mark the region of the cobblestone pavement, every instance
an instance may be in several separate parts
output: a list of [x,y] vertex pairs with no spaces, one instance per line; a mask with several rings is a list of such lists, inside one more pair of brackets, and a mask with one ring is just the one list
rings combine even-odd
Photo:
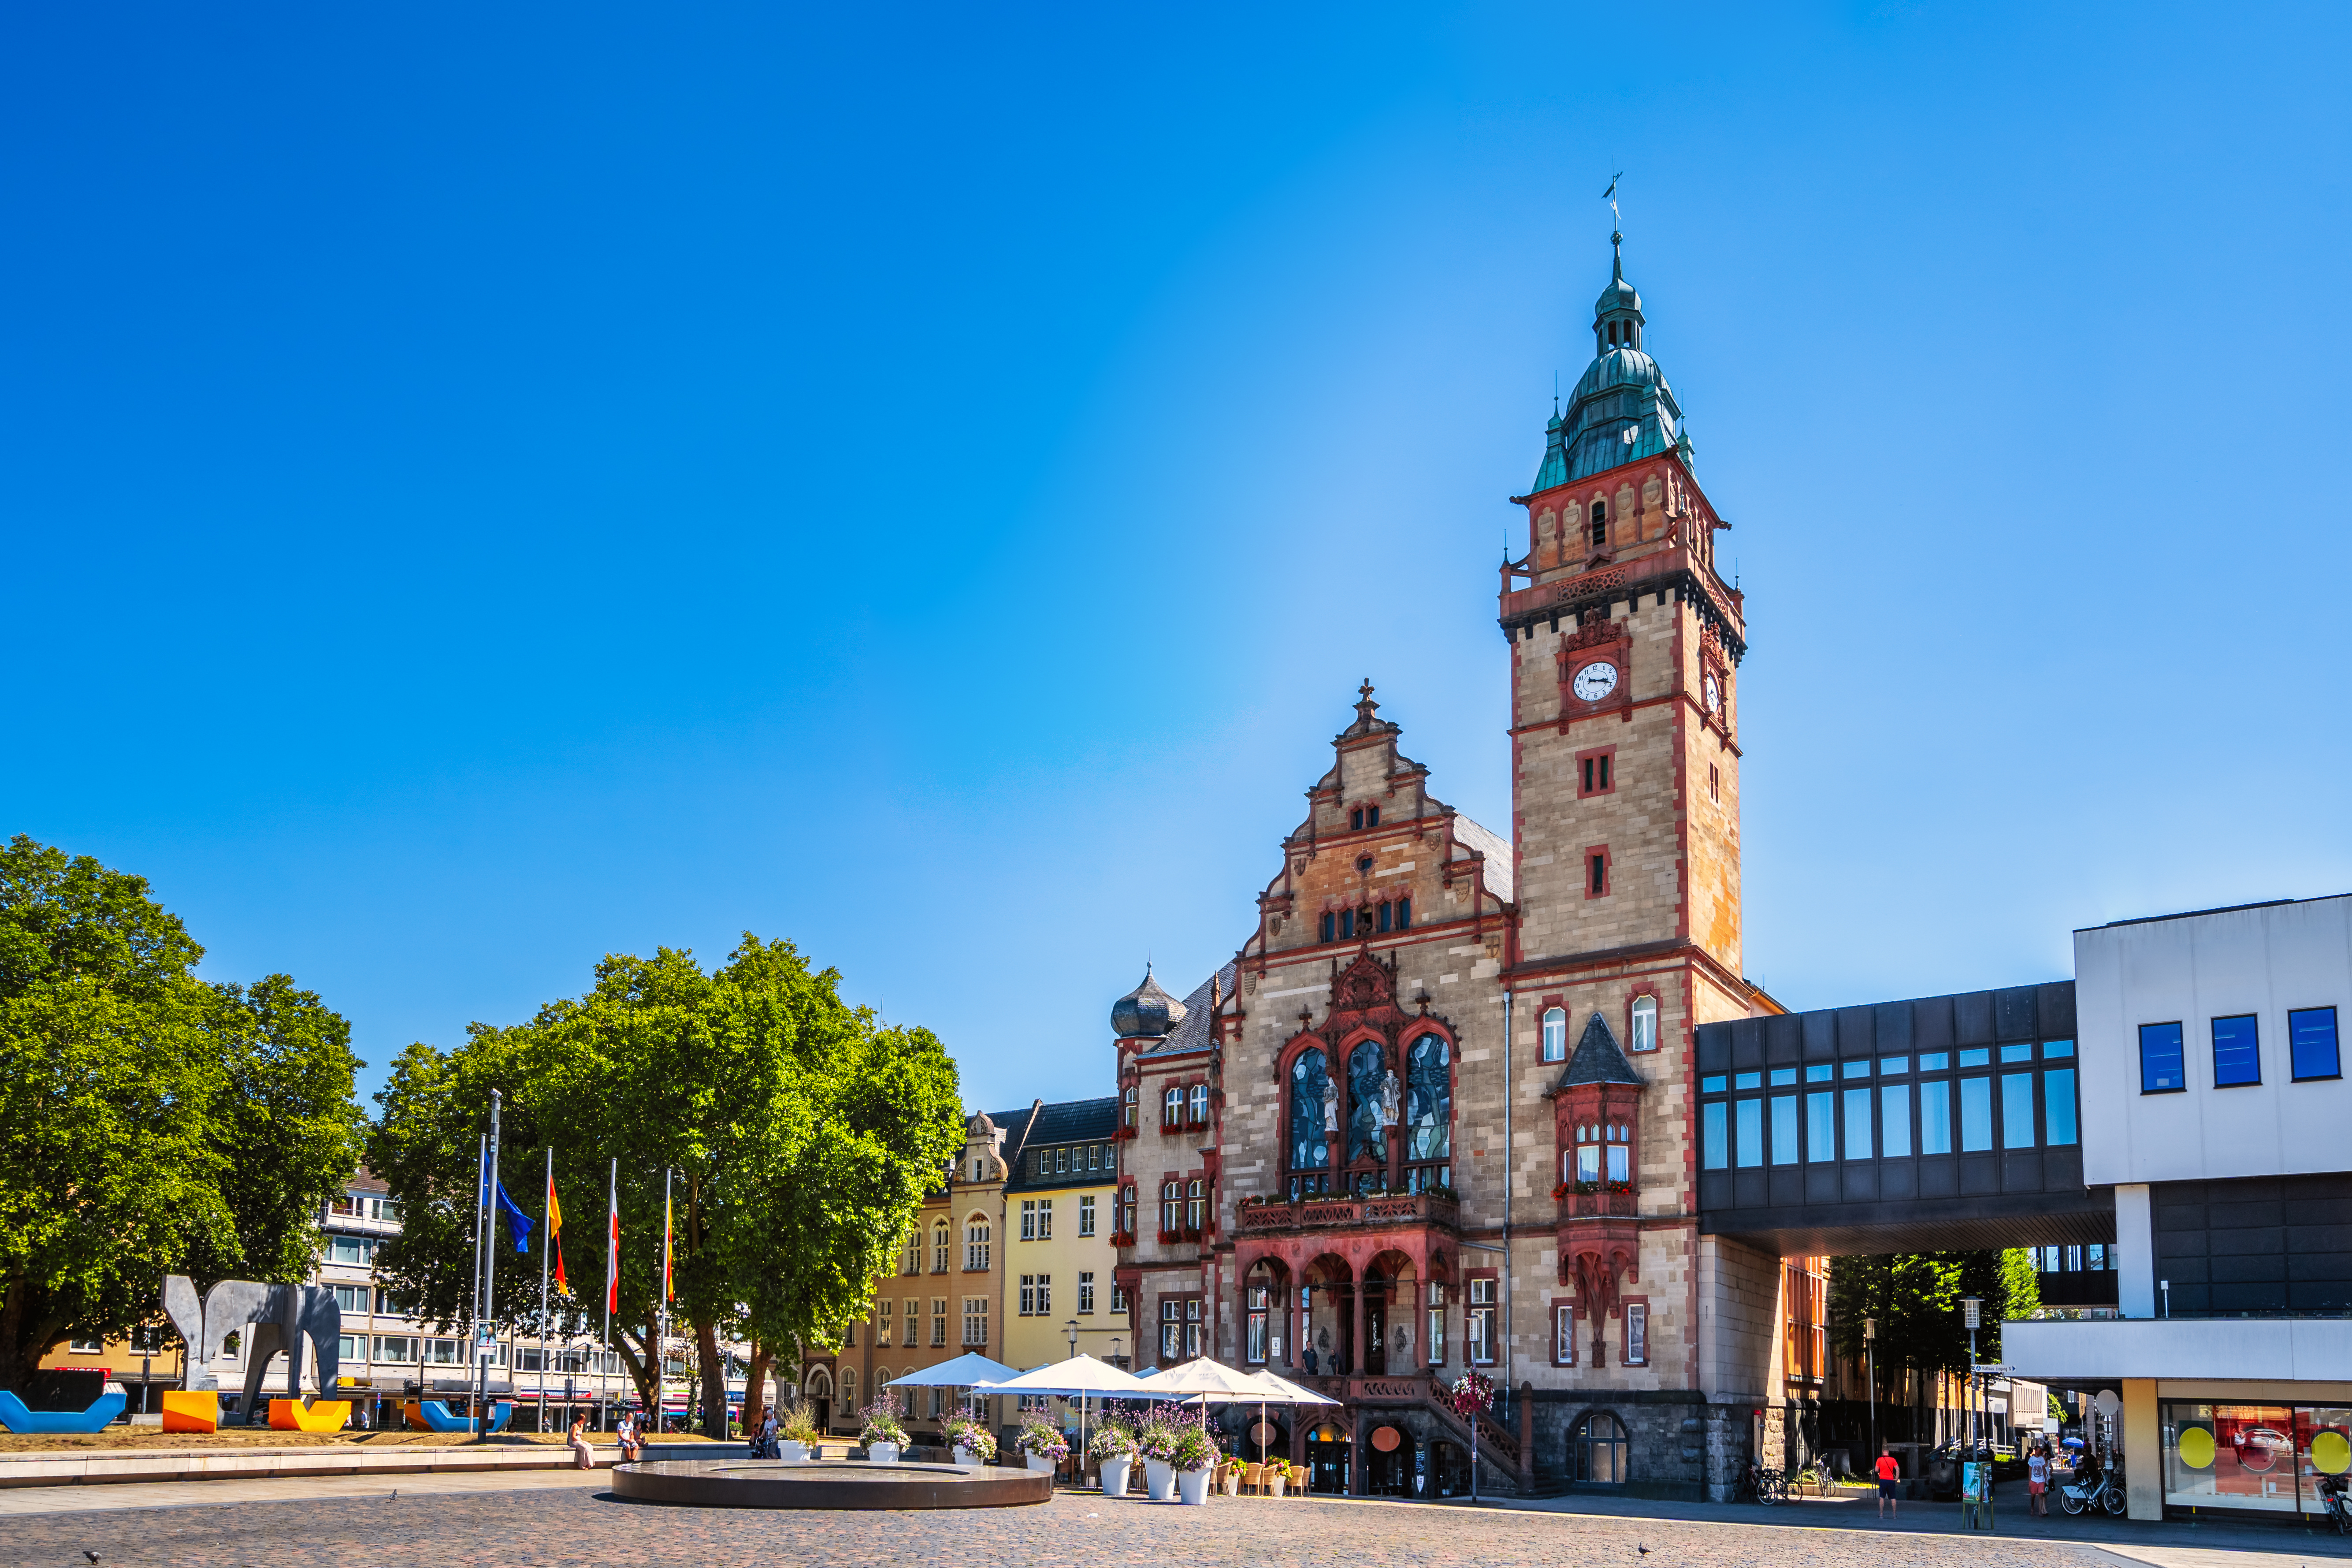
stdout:
[[345,1496],[34,1515],[0,1519],[0,1563],[87,1568],[86,1552],[105,1564],[190,1564],[289,1568],[324,1563],[418,1568],[477,1564],[671,1564],[815,1567],[965,1561],[1009,1568],[1083,1568],[1181,1562],[1184,1568],[1322,1567],[1577,1565],[1580,1568],[2291,1568],[2315,1556],[2301,1537],[2260,1537],[2256,1552],[2216,1550],[2217,1540],[2103,1548],[2083,1542],[1890,1531],[1864,1544],[1851,1528],[1663,1517],[1633,1517],[1537,1510],[1312,1500],[1219,1500],[1204,1511],[1069,1493],[1036,1508],[888,1514],[724,1510],[631,1504],[588,1485],[362,1497]]

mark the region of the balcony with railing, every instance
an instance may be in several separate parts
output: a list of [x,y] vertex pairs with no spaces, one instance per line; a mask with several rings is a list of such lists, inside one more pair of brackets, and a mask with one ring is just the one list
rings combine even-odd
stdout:
[[1238,1228],[1244,1232],[1435,1226],[1456,1231],[1460,1226],[1460,1205],[1457,1200],[1428,1193],[1365,1195],[1361,1197],[1316,1196],[1295,1203],[1244,1203],[1238,1211]]

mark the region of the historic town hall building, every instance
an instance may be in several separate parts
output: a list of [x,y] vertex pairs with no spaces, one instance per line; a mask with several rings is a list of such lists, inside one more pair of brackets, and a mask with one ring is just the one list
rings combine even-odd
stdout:
[[1236,959],[1180,1003],[1148,978],[1113,1008],[1120,1097],[1118,1256],[1140,1363],[1203,1354],[1276,1370],[1342,1400],[1335,1412],[1278,1421],[1267,1438],[1318,1469],[1318,1486],[1425,1494],[1459,1489],[1470,1433],[1431,1398],[1433,1381],[1478,1368],[1508,1392],[1480,1448],[1488,1485],[1635,1482],[1694,1495],[1724,1486],[1752,1448],[1758,1408],[1778,1404],[1782,1261],[1699,1229],[1695,1029],[1780,1011],[1741,976],[1738,668],[1746,647],[1742,599],[1716,568],[1717,514],[1697,483],[1679,405],[1643,343],[1645,316],[1620,263],[1596,307],[1594,357],[1552,424],[1526,506],[1527,553],[1502,570],[1498,620],[1510,651],[1513,816],[1506,837],[1447,807],[1365,687],[1303,820],[1286,838]]

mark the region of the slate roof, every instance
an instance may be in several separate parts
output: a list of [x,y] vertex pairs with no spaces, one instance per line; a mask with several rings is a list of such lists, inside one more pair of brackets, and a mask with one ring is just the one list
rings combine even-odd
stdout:
[[1485,880],[1487,889],[1506,902],[1514,901],[1515,893],[1514,858],[1509,845],[1499,837],[1467,816],[1457,812],[1454,821],[1454,836],[1457,841],[1475,849],[1485,856]]
[[1110,1142],[1118,1124],[1118,1100],[1114,1096],[1044,1105],[992,1115],[992,1121],[1008,1131],[1001,1152],[1009,1172],[1006,1191],[1111,1184],[1117,1179],[1112,1169],[1035,1178],[1027,1175],[1027,1152],[1033,1148]]
[[1591,1014],[1559,1083],[1561,1089],[1587,1084],[1612,1083],[1640,1086],[1646,1082],[1635,1072],[1602,1015],[1597,1012]]
[[[1211,981],[1205,980],[1182,999],[1185,1016],[1159,1045],[1139,1053],[1140,1058],[1210,1049]],[[1230,961],[1215,972],[1218,996],[1230,999],[1237,983],[1237,965]]]

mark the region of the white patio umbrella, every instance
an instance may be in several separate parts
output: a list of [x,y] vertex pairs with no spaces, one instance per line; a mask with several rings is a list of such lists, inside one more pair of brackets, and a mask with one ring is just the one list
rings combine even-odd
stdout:
[[1005,1379],[974,1384],[975,1391],[996,1394],[1076,1396],[1081,1400],[1081,1457],[1087,1441],[1087,1399],[1091,1396],[1150,1397],[1154,1392],[1152,1385],[1084,1353]]
[[904,1386],[913,1388],[931,1387],[969,1388],[983,1383],[1016,1375],[1013,1369],[976,1352],[968,1352],[950,1361],[890,1380],[884,1386],[890,1389]]
[[[1264,1408],[1269,1405],[1336,1405],[1339,1402],[1304,1388],[1268,1371],[1244,1371],[1223,1365],[1206,1357],[1159,1371],[1141,1379],[1149,1387],[1178,1395],[1182,1403],[1255,1403],[1260,1406],[1259,1428],[1265,1427]],[[1260,1435],[1261,1464],[1265,1458],[1265,1439]]]

